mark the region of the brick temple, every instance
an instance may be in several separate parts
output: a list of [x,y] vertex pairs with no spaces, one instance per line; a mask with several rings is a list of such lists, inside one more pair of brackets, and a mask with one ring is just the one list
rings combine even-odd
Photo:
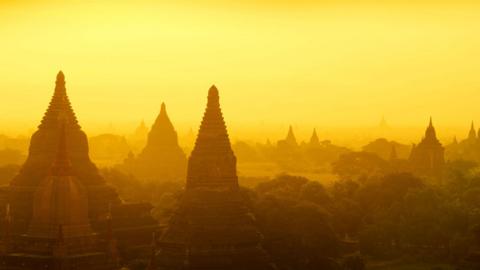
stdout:
[[[106,265],[104,269],[114,269],[111,262],[104,262],[111,259],[108,254],[115,253],[120,256],[115,260],[128,260],[150,254],[151,234],[158,230],[158,225],[150,213],[152,206],[147,203],[126,203],[121,200],[115,189],[106,183],[89,157],[87,137],[79,125],[66,92],[64,74],[60,71],[57,76],[55,90],[49,106],[37,130],[31,138],[28,158],[9,185],[0,189],[0,216],[2,220],[1,263],[8,269],[54,269],[52,263],[40,263],[32,258],[62,254],[63,258],[76,258],[62,264],[63,269],[98,269],[96,268],[74,268],[94,262],[98,265]],[[85,252],[99,255],[84,259]],[[47,242],[38,242],[37,239],[42,239]],[[67,191],[68,196],[62,194]],[[68,214],[72,210],[75,214]]]
[[261,246],[262,236],[255,224],[255,219],[247,207],[240,191],[236,168],[236,158],[232,150],[219,102],[219,94],[216,87],[212,86],[209,91],[207,105],[194,148],[189,158],[185,193],[178,208],[174,213],[157,246],[156,258],[151,262],[149,269],[159,269],[168,270],[180,269],[257,270],[275,269],[268,255]]

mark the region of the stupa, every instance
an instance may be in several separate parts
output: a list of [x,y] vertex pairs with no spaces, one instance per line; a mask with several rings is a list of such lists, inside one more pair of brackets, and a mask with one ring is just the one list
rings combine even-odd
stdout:
[[169,181],[173,180],[178,181],[185,178],[186,170],[186,157],[183,151],[178,144],[178,136],[167,114],[165,103],[162,103],[160,112],[148,135],[147,144],[141,153],[135,158],[129,158],[125,161],[124,168],[137,177],[143,180],[165,181]]
[[219,102],[219,95],[216,87],[212,86],[209,91],[207,105],[194,148],[188,162],[187,180],[185,193],[178,208],[174,213],[158,244],[156,269],[172,270],[177,269],[196,269],[239,270],[274,269],[269,257],[261,246],[262,236],[256,227],[254,217],[249,211],[240,193],[236,167],[236,158],[232,150]]
[[[151,235],[159,226],[150,213],[152,206],[148,203],[125,203],[119,197],[115,189],[104,181],[95,165],[90,161],[87,136],[81,129],[73,110],[66,92],[64,74],[60,71],[57,76],[55,90],[49,106],[36,132],[32,135],[28,157],[17,176],[12,180],[9,186],[0,188],[0,214],[3,215],[8,203],[12,220],[11,233],[14,237],[28,233],[39,232],[38,227],[36,212],[40,206],[39,201],[47,200],[38,193],[45,184],[45,180],[52,172],[52,165],[58,158],[57,150],[61,141],[61,134],[65,135],[65,142],[68,147],[68,170],[76,179],[73,183],[78,183],[78,192],[82,191],[82,196],[77,197],[79,205],[85,196],[88,203],[88,212],[89,225],[93,232],[99,234],[106,234],[109,222],[112,224],[113,234],[118,241],[118,247],[126,254],[140,254],[140,250],[144,250],[148,253]],[[69,233],[66,226],[63,230],[65,234]],[[57,207],[64,203],[59,202]]]
[[24,234],[16,235],[13,242],[10,233],[13,223],[8,206],[4,220],[4,237],[2,254],[0,254],[0,264],[3,269],[103,269],[116,269],[118,265],[118,260],[115,253],[110,252],[109,243],[99,235],[94,233],[91,228],[88,213],[88,194],[86,189],[73,172],[68,153],[64,126],[61,131],[57,154],[50,171],[36,189],[34,197],[33,214],[28,231]]

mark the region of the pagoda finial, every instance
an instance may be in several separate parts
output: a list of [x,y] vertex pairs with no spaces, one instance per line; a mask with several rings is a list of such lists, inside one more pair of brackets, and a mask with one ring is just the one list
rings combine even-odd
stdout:
[[208,104],[211,104],[211,102],[214,102],[218,103],[219,99],[219,94],[218,90],[215,85],[212,85],[209,90],[208,95]]
[[474,126],[474,122],[472,120],[471,125],[471,126],[468,137],[470,139],[476,139],[477,137],[476,131]]
[[162,102],[161,105],[161,113],[164,112],[166,112],[166,106],[164,102]]
[[66,94],[65,85],[65,76],[63,72],[61,71],[60,70],[57,74],[56,79],[56,86],[55,91],[59,91],[64,94]]
[[168,117],[166,109],[166,105],[163,101],[161,104],[160,114],[159,112],[159,117],[162,116],[160,117],[165,117],[169,118]]
[[56,80],[57,84],[59,82],[63,82],[63,83],[65,82],[65,78],[64,73],[60,70],[57,74]]
[[429,124],[429,125],[426,130],[425,134],[425,138],[430,139],[436,140],[436,134],[435,129],[433,125],[432,117],[430,117]]

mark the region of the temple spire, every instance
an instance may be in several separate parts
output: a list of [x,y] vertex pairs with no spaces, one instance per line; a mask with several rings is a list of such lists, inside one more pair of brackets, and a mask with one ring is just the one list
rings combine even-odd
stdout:
[[290,124],[289,129],[287,136],[285,140],[288,143],[286,144],[293,145],[297,145],[296,137],[295,137],[292,126]]
[[468,139],[473,140],[475,140],[477,137],[476,131],[474,126],[474,122],[472,121],[471,123],[471,127],[469,132]]
[[60,121],[59,115],[63,115],[67,118],[69,126],[73,126],[77,128],[80,128],[66,92],[65,81],[65,77],[63,72],[59,71],[56,77],[55,88],[54,93],[51,100],[48,108],[38,128],[58,128],[60,125],[59,119]]
[[[218,89],[214,85],[209,89],[207,105],[199,130],[194,148],[189,159],[187,174],[187,188],[191,188],[200,186],[215,187],[238,187],[238,179],[236,173],[236,158],[233,153],[225,124],[220,106]],[[207,164],[204,160],[208,160]]]
[[162,102],[159,115],[157,117],[153,125],[152,126],[151,131],[154,131],[160,129],[160,130],[167,129],[170,131],[171,129],[174,133],[174,128],[169,118],[166,110],[166,106],[164,102]]
[[432,117],[430,117],[429,124],[425,132],[425,139],[430,140],[432,140],[437,141],[435,128],[434,128],[433,124]]
[[162,101],[161,106],[160,114],[166,114],[166,106],[164,102],[163,103]]
[[309,144],[312,146],[315,146],[320,144],[319,139],[315,128],[314,128],[312,136],[311,136]]
[[160,112],[151,128],[149,133],[147,137],[147,142],[146,146],[142,152],[148,155],[155,155],[163,151],[166,149],[179,148],[178,143],[178,137],[174,127],[167,113],[165,102],[161,104]]
[[215,85],[212,85],[209,90],[208,95],[208,102],[207,107],[210,106],[219,106],[219,94],[218,90]]
[[65,82],[65,78],[64,73],[60,70],[57,74],[56,80],[57,84],[63,84],[64,86]]

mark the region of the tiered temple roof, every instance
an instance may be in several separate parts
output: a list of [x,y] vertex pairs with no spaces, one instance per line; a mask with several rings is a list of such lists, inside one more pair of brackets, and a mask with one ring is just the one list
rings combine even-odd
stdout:
[[165,103],[162,103],[160,112],[148,135],[147,143],[143,151],[139,154],[137,158],[130,158],[125,161],[125,167],[129,172],[142,179],[163,180],[175,180],[184,179],[186,170],[186,157],[183,151],[178,144],[178,136],[167,114]]
[[72,108],[66,92],[64,74],[60,71],[57,76],[54,93],[48,108],[37,130],[32,136],[27,160],[23,166],[21,172],[12,180],[12,185],[17,186],[37,186],[44,178],[48,173],[51,165],[55,157],[60,132],[59,130],[65,118],[67,136],[69,141],[70,149],[70,154],[72,165],[72,169],[82,183],[86,185],[98,185],[104,183],[95,166],[91,161],[88,154],[88,143],[86,134],[81,129]]
[[217,87],[213,86],[209,89],[207,106],[200,127],[195,145],[188,162],[187,181],[187,188],[206,187],[215,187],[238,188],[238,179],[236,173],[236,158],[232,150],[219,102],[219,95]]
[[195,146],[189,159],[186,190],[178,208],[174,213],[165,231],[159,241],[157,257],[156,268],[168,270],[181,269],[185,270],[192,269],[238,270],[243,269],[274,269],[266,253],[260,246],[262,236],[255,226],[253,217],[246,205],[238,187],[238,180],[236,172],[236,158],[231,148],[224,120],[220,108],[218,90],[213,85],[209,90],[207,107],[201,124]]

